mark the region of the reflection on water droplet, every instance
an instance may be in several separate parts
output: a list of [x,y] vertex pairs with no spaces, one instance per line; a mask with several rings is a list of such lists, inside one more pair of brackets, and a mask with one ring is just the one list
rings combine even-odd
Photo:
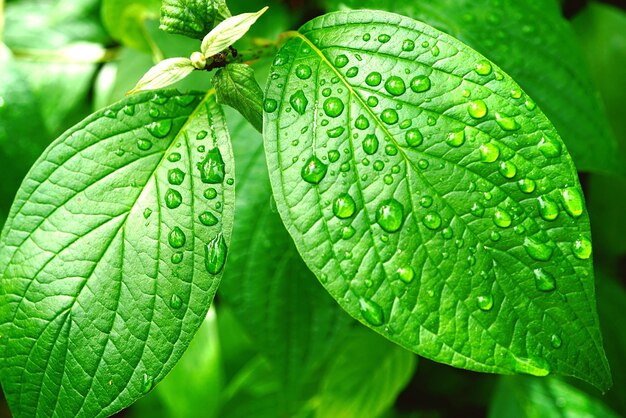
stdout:
[[180,264],[182,261],[184,257],[183,253],[181,252],[175,252],[171,257],[171,262],[174,264]]
[[171,209],[174,209],[179,207],[182,203],[182,198],[181,194],[177,191],[173,189],[168,189],[165,195],[165,202],[167,207]]
[[346,226],[342,228],[341,233],[342,239],[347,240],[354,236],[356,232],[356,230],[351,226]]
[[575,218],[579,217],[583,214],[584,206],[583,200],[579,192],[574,188],[563,188],[560,193],[561,201],[567,213],[571,216]]
[[311,156],[305,163],[301,171],[301,177],[307,182],[311,184],[319,184],[326,175],[328,166],[315,156]]
[[381,114],[381,120],[385,123],[389,125],[394,124],[398,122],[399,118],[397,111],[389,108],[390,109],[385,109]]
[[575,241],[572,246],[572,252],[576,258],[584,260],[588,259],[591,255],[592,251],[592,242],[583,236],[581,234]]
[[453,232],[452,228],[448,227],[447,227],[442,230],[442,236],[444,239],[448,239],[452,238],[453,234]]
[[338,128],[334,128],[327,131],[327,134],[329,138],[336,138],[340,136],[345,132],[345,128],[341,127],[336,127]]
[[104,111],[104,116],[110,118],[116,118],[116,112],[111,109],[108,109]]
[[185,245],[186,241],[186,237],[184,233],[179,227],[174,227],[168,236],[168,241],[170,245],[174,248],[181,248]]
[[299,90],[290,97],[290,103],[294,110],[301,115],[304,114],[308,105],[308,100],[305,96],[303,90]]
[[554,221],[558,217],[559,213],[559,208],[557,203],[548,196],[541,196],[537,199],[540,216],[547,221]]
[[382,43],[386,43],[392,38],[388,35],[386,34],[382,34],[378,36],[378,41]]
[[277,108],[278,104],[276,100],[267,98],[269,99],[265,99],[264,104],[264,109],[267,113],[271,113],[275,111]]
[[390,233],[398,231],[402,226],[404,219],[403,207],[400,202],[394,199],[388,199],[381,203],[376,212],[376,220],[383,230]]
[[540,377],[550,375],[550,367],[548,363],[545,359],[539,357],[534,359],[528,359],[515,357],[515,356],[511,354],[513,361],[513,369],[518,373],[522,373]]
[[215,188],[210,188],[206,190],[205,191],[203,194],[205,198],[210,200],[215,198],[216,196],[217,198],[217,192]]
[[492,231],[490,235],[490,239],[495,242],[500,240],[501,236],[497,231]]
[[131,104],[129,105],[125,105],[123,109],[123,111],[126,115],[131,116],[133,116],[135,113],[135,105]]
[[364,115],[361,115],[356,119],[355,124],[356,129],[365,130],[370,127],[368,126],[370,125],[368,120]]
[[358,75],[358,68],[356,67],[350,67],[346,72],[346,77],[351,78],[352,78]]
[[553,275],[543,269],[534,269],[533,271],[535,278],[535,285],[538,290],[544,292],[550,292],[556,289],[556,281]]
[[197,167],[201,175],[201,182],[209,184],[217,184],[223,182],[225,175],[225,165],[219,148],[215,147],[208,151],[203,161],[197,164]]
[[478,217],[482,217],[484,214],[485,209],[483,205],[482,204],[478,202],[474,202],[471,208],[470,207],[470,211],[474,216]]
[[500,163],[499,167],[499,171],[502,176],[508,179],[514,178],[517,172],[517,168],[513,162],[509,161],[504,161]]
[[442,222],[440,215],[434,212],[429,212],[424,216],[423,220],[423,224],[428,228],[432,230],[436,230],[437,229],[441,226]]
[[378,72],[372,72],[366,77],[365,81],[368,86],[374,87],[379,85],[382,81],[382,75]]
[[479,99],[469,102],[468,107],[468,112],[471,117],[476,119],[480,119],[486,116],[488,111],[487,106],[484,101]]
[[360,310],[362,315],[366,322],[374,326],[381,326],[384,322],[384,313],[381,307],[376,303],[370,300],[360,298],[359,300]]
[[153,145],[151,141],[147,139],[139,139],[137,142],[137,146],[140,150],[144,151],[148,151],[152,146]]
[[335,67],[339,68],[343,68],[344,67],[348,64],[349,60],[347,56],[343,54],[341,54],[336,57],[334,61]]
[[562,344],[562,340],[561,339],[558,335],[554,334],[552,334],[550,342],[552,347],[556,349],[560,348]]
[[332,150],[328,152],[328,161],[332,163],[338,161],[340,157],[340,153],[336,150]]
[[168,161],[172,162],[176,162],[181,160],[181,158],[182,158],[180,153],[175,153],[177,152],[170,154],[168,157]]
[[524,247],[529,256],[534,259],[538,261],[548,261],[552,256],[553,248],[545,243],[543,243],[537,239],[532,237],[526,237],[524,241]]
[[149,133],[158,138],[163,138],[167,136],[171,132],[173,124],[171,119],[163,119],[165,120],[156,121],[147,126],[147,129]]
[[414,41],[407,39],[405,41],[404,39],[402,46],[402,50],[408,52],[412,51],[415,49],[415,45]]
[[479,308],[484,311],[490,311],[493,307],[494,303],[492,294],[485,294],[487,295],[482,295],[477,297],[477,303]]
[[219,233],[215,238],[209,241],[205,248],[205,269],[211,274],[216,274],[220,273],[224,266],[227,253],[227,247],[224,239],[222,233]]
[[430,196],[426,195],[421,198],[420,198],[419,202],[422,207],[427,208],[433,205],[433,198]]

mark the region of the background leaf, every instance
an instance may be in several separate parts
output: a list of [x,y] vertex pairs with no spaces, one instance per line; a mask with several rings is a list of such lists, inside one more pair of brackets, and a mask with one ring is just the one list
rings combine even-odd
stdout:
[[612,133],[602,105],[585,67],[576,38],[569,23],[562,17],[559,5],[554,1],[520,2],[513,0],[504,0],[498,6],[491,0],[465,0],[419,1],[405,2],[389,0],[343,0],[336,2],[327,2],[332,10],[346,6],[387,10],[421,20],[457,38],[483,54],[513,77],[535,101],[554,125],[566,144],[579,170],[606,173],[624,173],[624,158]]
[[153,53],[160,60],[158,49],[149,35],[147,31],[146,22],[149,19],[158,19],[161,0],[102,0],[102,6],[101,10],[103,23],[112,37],[124,45],[141,51]]
[[222,21],[231,16],[225,0],[163,0],[161,8],[161,29],[167,32],[171,33],[184,35],[193,38],[201,39],[214,27]]
[[266,93],[265,146],[274,194],[279,212],[306,263],[336,300],[351,315],[393,341],[428,358],[467,369],[500,373],[563,374],[579,377],[605,389],[611,384],[595,312],[589,223],[575,169],[553,126],[518,85],[496,66],[460,42],[417,21],[392,14],[358,11],[330,14],[307,23],[276,57]]
[[19,192],[2,235],[0,309],[2,344],[2,386],[15,416],[62,413],[69,415],[107,416],[130,404],[163,378],[180,357],[205,316],[218,284],[229,241],[233,218],[233,158],[221,111],[210,94],[203,100],[198,93],[183,95],[172,90],[135,95],[87,118],[56,141],[32,169]]
[[242,114],[254,127],[257,131],[262,132],[263,122],[263,93],[259,85],[254,76],[254,70],[249,66],[245,64],[229,64],[224,68],[217,71],[213,80],[216,90],[218,102],[231,106]]

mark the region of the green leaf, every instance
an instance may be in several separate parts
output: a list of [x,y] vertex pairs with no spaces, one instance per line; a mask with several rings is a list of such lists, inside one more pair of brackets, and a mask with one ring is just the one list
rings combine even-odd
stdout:
[[268,359],[282,386],[280,403],[276,407],[275,414],[292,417],[304,399],[310,395],[310,387],[318,384],[320,367],[333,352],[351,320],[336,304],[323,289],[303,262],[288,234],[285,230],[273,202],[261,136],[240,116],[234,114],[227,119],[232,122],[231,129],[238,168],[238,195],[236,214],[237,223],[234,230],[228,269],[219,292],[221,299],[227,302],[253,341],[256,349]]
[[19,191],[1,237],[0,266],[2,273],[0,292],[1,375],[3,388],[14,416],[57,415],[108,416],[129,405],[159,382],[179,359],[205,316],[217,288],[230,239],[234,212],[233,157],[221,110],[210,93],[203,99],[199,93],[182,94],[171,90],[134,95],[87,118],[55,141],[29,173]]
[[[341,5],[362,8],[382,9],[408,16],[426,22],[466,43],[500,66],[508,74],[533,98],[555,127],[566,144],[579,170],[606,173],[624,173],[624,159],[619,149],[594,86],[589,76],[575,36],[569,23],[562,16],[559,5],[553,1],[521,2],[514,0],[504,0],[497,6],[490,0],[442,0],[434,2],[424,1],[366,0],[343,0],[336,2],[329,2],[332,10]],[[417,42],[416,51],[421,48]]]
[[149,35],[146,28],[146,19],[157,19],[159,15],[160,0],[102,0],[101,11],[103,22],[112,37],[126,46],[142,51],[150,53],[156,52],[157,49]]
[[132,94],[140,91],[160,89],[171,85],[185,78],[195,70],[191,60],[187,58],[170,58],[162,61],[148,70],[144,76],[140,79],[136,85],[128,94]]
[[[602,347],[594,299],[589,222],[575,168],[554,127],[516,83],[497,66],[457,40],[415,20],[383,12],[356,11],[330,14],[303,25],[276,57],[266,93],[264,130],[266,154],[278,210],[307,265],[346,311],[391,340],[427,358],[458,367],[485,372],[573,375],[606,390],[611,377]],[[511,96],[511,90],[519,91],[519,99]]]
[[241,113],[254,127],[257,131],[262,132],[263,124],[263,92],[255,78],[254,70],[249,66],[245,64],[229,64],[225,68],[218,70],[213,80],[219,103],[229,105]]
[[211,29],[231,15],[225,0],[164,0],[161,9],[161,24],[160,28],[165,31],[171,33],[184,35],[193,38],[202,39]]
[[319,406],[316,412],[316,418],[353,417],[367,417],[376,418],[392,406],[397,396],[410,380],[416,365],[416,357],[409,352],[393,344],[368,330],[358,327],[349,335],[331,363],[322,380],[322,387],[319,397]]
[[201,51],[204,56],[208,58],[226,49],[244,36],[260,16],[264,14],[268,8],[267,6],[255,13],[244,13],[230,17],[220,23],[203,38],[201,46]]
[[615,418],[619,417],[601,402],[568,384],[555,378],[542,379],[516,376],[518,377],[501,377],[489,410],[489,417],[496,418],[504,417],[511,418],[579,418],[592,417]]

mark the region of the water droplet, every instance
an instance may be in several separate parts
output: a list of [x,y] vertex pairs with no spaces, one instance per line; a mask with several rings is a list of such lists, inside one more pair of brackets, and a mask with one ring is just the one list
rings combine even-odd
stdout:
[[436,45],[434,45],[431,49],[431,54],[432,52],[433,56],[438,56],[440,54],[440,50],[438,46]]
[[428,168],[429,167],[429,163],[428,161],[424,159],[420,159],[417,164],[420,169],[424,170]]
[[358,75],[358,71],[359,71],[357,67],[352,67],[346,71],[346,77],[351,78],[352,78]]
[[344,67],[348,64],[349,60],[347,56],[343,54],[340,54],[342,55],[337,56],[334,61],[335,67],[339,68],[343,68]]
[[172,189],[168,189],[165,195],[165,202],[167,207],[171,209],[174,209],[179,207],[182,203],[182,198],[181,194],[177,191]]
[[165,120],[156,121],[147,126],[147,129],[149,133],[158,138],[163,138],[167,136],[171,132],[173,124],[171,119],[163,119]]
[[505,115],[498,112],[495,112],[495,118],[497,123],[503,130],[508,131],[512,131],[519,130],[521,127],[514,118]]
[[540,141],[538,145],[540,152],[547,158],[555,158],[560,156],[562,149],[561,144],[557,141],[545,135],[544,135]]
[[365,81],[368,86],[374,87],[379,85],[382,81],[382,75],[378,72],[372,72],[366,77]]
[[556,289],[556,281],[553,275],[543,269],[534,269],[533,271],[535,278],[535,285],[537,290],[545,292],[550,292]]
[[480,119],[486,116],[488,110],[487,106],[483,100],[478,99],[473,101],[469,102],[468,107],[468,112],[471,117],[476,119]]
[[144,218],[147,219],[150,217],[153,212],[152,209],[148,208],[146,208],[143,213]]
[[373,165],[374,170],[377,171],[382,171],[384,168],[384,162],[380,160],[376,160]]
[[133,116],[135,113],[135,105],[129,104],[131,105],[125,105],[123,109],[123,111],[126,115],[131,116]]
[[412,51],[415,49],[415,45],[414,41],[407,39],[405,41],[404,39],[402,46],[402,50],[408,52]]
[[493,221],[495,225],[501,228],[507,228],[511,225],[512,221],[511,215],[507,212],[501,208],[497,208],[494,213],[493,217]]
[[331,163],[333,163],[339,160],[340,156],[340,153],[336,150],[332,150],[328,152],[328,158]]
[[453,234],[453,232],[452,228],[448,227],[447,227],[442,230],[442,236],[444,239],[448,239],[452,238]]
[[474,216],[478,217],[482,217],[484,214],[485,209],[483,205],[481,203],[477,202],[475,202],[470,209],[470,211]]
[[197,168],[199,169],[201,176],[201,182],[209,184],[217,184],[223,182],[225,175],[225,165],[219,148],[215,147],[208,151],[203,161],[197,164]]
[[431,83],[430,78],[424,75],[420,75],[413,78],[410,84],[410,88],[415,92],[418,93],[428,91],[431,87]]
[[174,99],[179,106],[186,107],[188,106],[196,100],[196,97],[192,95],[184,95],[180,96],[175,96],[175,98]]
[[336,138],[340,136],[345,132],[345,128],[341,127],[336,127],[338,128],[334,128],[327,131],[327,136],[328,134],[329,138]]
[[389,125],[394,124],[398,122],[399,118],[397,111],[389,108],[390,109],[385,109],[381,114],[381,120],[385,123]]
[[355,122],[355,126],[357,129],[364,130],[370,127],[368,126],[370,125],[368,120],[364,115],[360,115],[356,120]]
[[376,220],[383,230],[390,233],[398,231],[402,226],[404,219],[403,206],[396,199],[388,199],[381,203],[376,212]]
[[371,39],[371,35],[368,33],[367,33],[363,35],[362,39],[367,42],[368,41]]
[[104,116],[105,116],[109,118],[116,118],[116,112],[111,109],[108,109],[104,111]]
[[273,63],[274,66],[281,66],[287,63],[288,60],[283,56],[281,55],[277,55],[274,60]]
[[156,118],[160,115],[160,111],[159,110],[155,108],[151,108],[148,113],[152,118]]
[[170,306],[171,308],[176,310],[181,308],[182,306],[182,299],[178,296],[174,294],[174,295],[171,296],[170,301]]
[[342,239],[347,240],[351,238],[355,235],[356,231],[352,226],[345,226],[344,228],[343,226],[341,233]]
[[543,243],[535,238],[531,237],[526,237],[524,241],[524,247],[529,256],[535,260],[540,261],[548,261],[552,256],[553,248],[545,243]]
[[398,151],[397,147],[396,146],[392,144],[389,144],[385,146],[385,154],[390,155],[388,156],[393,156],[397,155]]
[[446,141],[447,144],[454,147],[460,147],[465,141],[465,132],[466,131],[462,130],[461,131],[450,133]]
[[198,132],[196,136],[196,140],[201,140],[205,139],[208,135],[208,132],[206,130],[202,130]]
[[171,262],[174,264],[180,264],[182,261],[184,257],[183,253],[181,252],[175,252],[171,257]]
[[324,101],[323,108],[327,116],[335,118],[341,115],[344,109],[344,104],[339,98],[335,97],[330,97]]
[[176,162],[181,160],[181,158],[182,158],[180,153],[173,153],[168,156],[168,161],[172,162]]
[[378,98],[374,96],[370,96],[367,100],[367,102],[368,106],[372,107],[372,108],[377,106],[379,102]]
[[414,269],[410,266],[404,266],[399,268],[398,268],[395,275],[398,279],[407,284],[411,282],[412,282],[415,277],[415,273]]
[[495,144],[491,143],[484,143],[479,148],[480,160],[485,163],[489,163],[493,162],[497,160],[500,154],[499,148]]
[[529,194],[533,192],[536,188],[536,182],[532,179],[520,179],[518,182],[518,186],[520,190],[524,193]]
[[522,92],[520,89],[514,88],[516,89],[512,89],[510,93],[512,98],[517,99],[521,98],[522,94]]
[[412,147],[416,147],[423,143],[423,137],[421,133],[418,129],[411,129],[406,132],[405,136],[405,140],[408,146]]
[[334,215],[341,219],[345,219],[349,218],[353,216],[356,210],[356,203],[350,195],[346,193],[342,193],[334,200],[333,207],[333,211]]
[[373,134],[368,134],[362,142],[362,146],[365,153],[369,155],[374,155],[377,151],[379,146],[379,142],[377,137]]
[[207,211],[199,215],[199,219],[202,224],[208,226],[212,226],[216,225],[219,221],[218,220],[212,213]]
[[227,247],[224,239],[222,233],[218,233],[216,237],[208,242],[205,248],[205,269],[211,274],[215,275],[221,272],[225,264],[227,252]]
[[153,145],[151,141],[147,139],[139,139],[137,142],[137,146],[140,150],[144,151],[148,151],[152,146]]
[[295,111],[301,115],[304,114],[308,105],[308,100],[305,96],[304,92],[302,90],[298,90],[297,92],[293,94],[290,98],[290,103]]
[[383,180],[386,185],[390,185],[393,184],[393,177],[390,175],[385,175],[383,179]]
[[305,64],[301,64],[296,67],[296,71],[295,72],[297,77],[304,80],[310,78],[312,72],[310,67]]
[[587,259],[591,256],[592,250],[592,244],[590,240],[581,235],[575,241],[572,246],[572,252],[576,258],[583,260]]
[[560,348],[562,344],[562,340],[561,339],[558,335],[554,334],[551,337],[550,342],[552,347],[556,349]]
[[394,96],[400,96],[406,92],[406,87],[403,79],[397,76],[389,77],[384,86],[387,92]]
[[492,231],[490,235],[490,239],[495,242],[500,240],[501,236],[497,231]]
[[489,62],[485,60],[481,60],[475,64],[475,70],[477,74],[485,76],[490,74],[492,70],[492,66]]
[[499,167],[499,171],[502,176],[508,179],[514,178],[517,172],[517,168],[513,162],[509,161],[504,161],[500,163]]
[[545,196],[541,196],[537,198],[539,213],[542,218],[547,221],[554,221],[558,217],[559,213],[559,209],[558,205],[554,200],[549,197]]
[[378,41],[382,43],[386,43],[392,38],[388,35],[386,34],[382,34],[378,36]]
[[382,309],[379,305],[372,301],[361,298],[359,300],[360,307],[360,311],[365,321],[374,326],[381,326],[384,322],[384,313]]
[[147,394],[153,388],[154,382],[153,378],[147,374],[143,373],[143,377],[141,389],[143,394]]
[[535,103],[532,99],[528,98],[527,99],[525,102],[525,107],[530,111],[534,110],[536,108],[536,104]]
[[168,180],[170,184],[175,185],[179,185],[183,183],[185,177],[185,173],[181,170],[177,168],[169,170],[168,175]]
[[567,213],[571,216],[575,218],[579,217],[583,214],[584,206],[583,200],[580,194],[576,189],[572,188],[563,188],[560,193],[561,201]]
[[217,193],[216,189],[212,188],[210,188],[206,190],[205,191],[203,194],[205,198],[210,200],[215,198],[216,196],[217,198]]
[[186,237],[184,233],[179,227],[174,227],[168,236],[168,241],[171,247],[176,248],[181,248],[185,245],[186,241]]
[[319,159],[315,156],[311,156],[306,162],[303,167],[301,171],[301,177],[307,182],[311,184],[319,184],[325,176],[327,172],[327,166]]
[[423,224],[428,228],[432,230],[436,230],[437,229],[441,226],[442,222],[441,216],[434,212],[429,212],[424,216],[423,220]]
[[493,307],[494,303],[492,294],[485,294],[487,295],[482,295],[477,297],[477,303],[479,308],[484,311],[490,311]]
[[421,197],[419,201],[420,205],[425,208],[432,206],[433,202],[433,198],[430,196],[426,195],[422,197]]
[[264,110],[269,113],[270,113],[274,112],[277,108],[278,104],[276,100],[267,98],[269,99],[265,99],[264,104]]

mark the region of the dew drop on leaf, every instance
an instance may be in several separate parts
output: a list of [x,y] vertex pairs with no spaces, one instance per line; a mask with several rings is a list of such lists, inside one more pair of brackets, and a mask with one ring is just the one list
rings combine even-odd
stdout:
[[202,182],[208,184],[217,184],[223,182],[225,175],[225,165],[219,148],[215,147],[208,151],[203,161],[197,164],[197,167],[200,172]]
[[495,116],[496,121],[500,128],[506,131],[512,131],[519,130],[521,127],[513,117],[509,117],[496,111]]
[[133,116],[135,113],[135,105],[125,105],[123,108],[123,112],[127,115],[129,116]]
[[544,292],[550,292],[556,289],[556,281],[553,275],[543,269],[534,269],[533,271],[535,279],[535,285],[538,290]]
[[182,300],[179,296],[174,294],[174,295],[171,296],[170,301],[170,306],[171,308],[176,310],[181,308],[182,306]]
[[553,248],[545,243],[543,243],[535,238],[531,237],[526,237],[523,244],[524,248],[530,257],[538,261],[548,261],[552,256]]
[[480,160],[485,163],[491,163],[497,160],[500,154],[500,150],[495,144],[491,143],[484,143],[479,148]]
[[171,247],[176,248],[181,248],[185,245],[186,241],[186,237],[184,233],[179,227],[174,227],[168,236],[168,241]]
[[468,112],[471,117],[475,119],[479,119],[484,118],[487,114],[487,110],[488,112],[487,106],[483,100],[478,99],[473,101],[469,102],[468,107]]
[[171,209],[174,209],[179,207],[182,203],[182,198],[181,194],[177,191],[173,189],[168,189],[165,195],[165,202],[167,207]]
[[104,111],[104,116],[110,118],[116,118],[116,114],[112,109],[108,109]]
[[394,96],[399,96],[403,95],[406,91],[406,87],[403,79],[397,76],[389,77],[384,86],[388,93]]
[[544,134],[538,144],[539,151],[547,158],[555,158],[561,155],[562,147],[560,143]]
[[433,198],[430,196],[426,195],[421,198],[420,198],[419,202],[422,207],[427,208],[433,205]]
[[502,176],[508,179],[514,178],[517,172],[517,168],[513,162],[509,161],[504,161],[500,163],[499,167],[499,171]]
[[344,67],[348,64],[349,60],[347,56],[343,54],[339,55],[335,58],[334,63],[335,67],[339,68],[343,68]]
[[366,130],[370,125],[368,120],[364,115],[360,115],[356,120],[355,123],[355,127],[358,129],[362,130]]
[[154,380],[153,377],[149,376],[150,375],[144,373],[142,383],[141,390],[143,394],[147,394],[152,389],[154,384]]
[[460,147],[465,141],[465,132],[466,131],[462,130],[461,131],[450,133],[447,138],[446,143],[451,146],[454,147]]
[[227,248],[223,235],[220,232],[215,238],[209,241],[205,248],[205,267],[210,274],[218,274],[223,268],[226,260]]
[[407,40],[404,40],[402,46],[402,50],[408,52],[413,51],[415,48],[415,42],[409,39],[405,39]]
[[334,215],[341,219],[346,219],[352,217],[356,211],[356,203],[350,195],[346,193],[342,193],[334,200],[333,205],[333,211]]
[[344,108],[344,104],[339,98],[335,97],[330,97],[324,101],[323,108],[326,115],[330,117],[335,118],[339,116],[343,113]]
[[278,104],[276,100],[272,99],[265,99],[264,104],[264,110],[269,113],[270,113],[274,112],[277,108]]
[[542,218],[547,221],[553,221],[558,218],[559,213],[559,209],[558,205],[554,200],[547,196],[541,196],[537,199],[538,205],[539,213]]
[[336,127],[338,128],[334,128],[327,131],[327,134],[329,138],[336,138],[340,136],[345,132],[345,128],[343,127]]
[[587,259],[591,256],[592,250],[592,246],[591,241],[586,238],[580,235],[574,242],[572,246],[572,252],[576,258],[583,260]]
[[147,128],[148,132],[152,135],[157,138],[163,138],[167,136],[171,132],[173,124],[171,119],[165,119],[158,121],[152,122]]
[[182,252],[175,252],[171,257],[171,262],[174,264],[180,264],[182,261],[184,256]]
[[552,334],[550,342],[552,347],[556,349],[560,348],[562,344],[562,340],[561,339],[558,335],[554,334]]
[[217,218],[210,212],[206,211],[199,215],[199,219],[202,224],[208,226],[213,226],[217,224],[219,222]]
[[473,203],[470,209],[470,213],[475,216],[478,217],[482,217],[484,214],[485,210],[484,206],[480,203],[478,202],[474,202],[476,203]]
[[168,161],[172,162],[176,162],[181,160],[181,158],[182,158],[180,153],[174,152],[167,157]]
[[418,129],[411,129],[406,132],[405,136],[405,140],[408,146],[412,147],[416,147],[423,143],[423,137],[421,133]]
[[147,151],[151,149],[153,144],[152,143],[150,140],[146,139],[140,139],[138,140],[137,141],[137,146],[140,150],[145,151]]
[[215,198],[216,196],[217,198],[217,192],[215,188],[208,188],[208,189],[204,191],[203,195],[206,199],[210,200]]
[[144,218],[147,219],[150,217],[153,212],[152,209],[148,208],[146,208],[143,213]]
[[372,72],[366,77],[365,81],[368,86],[373,87],[378,86],[382,81],[382,75],[378,72]]
[[177,168],[169,170],[168,175],[168,180],[170,184],[175,185],[181,185],[183,182],[185,177],[185,173],[181,170]]
[[367,300],[363,298],[359,299],[360,310],[363,317],[368,323],[374,326],[381,326],[384,322],[384,313],[381,307],[376,303],[370,300]]
[[507,228],[511,225],[512,221],[511,215],[506,211],[500,208],[497,208],[494,213],[493,218],[493,223],[497,226],[501,228]]
[[359,71],[357,67],[351,67],[346,73],[346,77],[351,78],[357,76]]
[[532,179],[520,179],[518,182],[518,186],[520,190],[524,193],[529,194],[533,192],[536,188],[536,182]]
[[431,81],[429,77],[422,75],[414,77],[410,84],[410,88],[415,92],[417,93],[424,92],[428,91],[431,87]]
[[391,233],[396,232],[401,228],[404,220],[404,210],[401,203],[394,199],[388,199],[381,203],[376,212],[376,218],[377,222],[381,227],[384,230]]
[[561,190],[560,196],[563,206],[567,213],[571,216],[575,218],[580,217],[583,212],[583,200],[580,194],[576,189],[572,188],[565,188]]
[[414,279],[416,274],[415,273],[414,269],[410,266],[406,265],[408,266],[399,267],[396,272],[395,275],[398,279],[407,284],[411,283]]
[[490,74],[492,70],[492,66],[489,62],[485,60],[481,60],[475,64],[475,70],[477,74],[485,76]]
[[295,72],[297,77],[304,80],[309,79],[312,73],[311,69],[308,65],[304,64],[299,64],[296,68]]
[[377,151],[379,146],[379,142],[377,136],[374,134],[368,134],[364,139],[362,142],[362,146],[365,153],[369,155],[374,155]]
[[333,163],[339,160],[340,156],[340,153],[336,150],[332,150],[328,152],[328,158],[329,162]]
[[341,233],[342,239],[347,240],[351,238],[355,235],[356,231],[352,226],[346,226],[342,228]]
[[382,43],[386,43],[390,41],[391,37],[389,35],[385,34],[380,34],[378,38],[378,41]]
[[477,303],[479,308],[484,311],[490,311],[493,307],[494,303],[493,298],[491,294],[485,294],[487,295],[482,295],[477,297]]
[[302,90],[298,90],[297,92],[293,94],[290,98],[290,103],[295,111],[301,115],[304,114],[308,105],[308,100]]
[[307,182],[311,184],[319,184],[326,175],[328,167],[319,159],[315,156],[311,156],[305,163],[301,171],[301,177]]
[[424,216],[423,220],[423,224],[428,228],[432,230],[436,230],[437,229],[441,226],[442,222],[440,215],[434,212],[429,212]]
[[383,122],[389,125],[390,125],[394,124],[398,122],[399,118],[397,111],[393,109],[389,108],[384,110],[383,111],[380,117]]

